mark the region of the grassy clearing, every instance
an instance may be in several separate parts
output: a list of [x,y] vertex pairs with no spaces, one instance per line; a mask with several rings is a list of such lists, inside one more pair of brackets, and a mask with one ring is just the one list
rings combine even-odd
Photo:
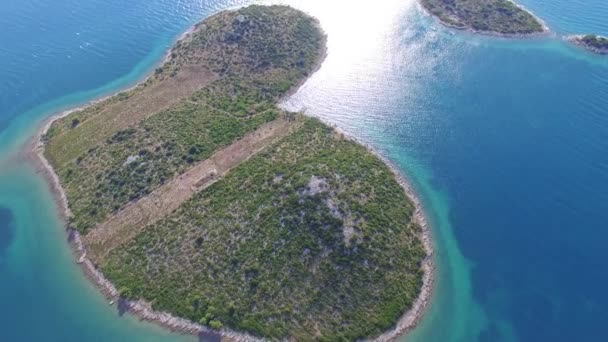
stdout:
[[276,339],[291,337],[297,340],[352,340],[377,334],[391,326],[415,300],[421,285],[420,263],[425,254],[418,236],[421,228],[412,223],[413,206],[386,165],[359,145],[341,138],[332,129],[313,119],[308,119],[300,129],[231,171],[227,176],[196,195],[168,217],[147,228],[131,242],[113,251],[102,265],[103,272],[129,297],[142,297],[151,301],[156,308],[212,326],[222,324],[258,335]]
[[432,14],[436,16],[442,21],[449,25],[464,29],[472,29],[483,32],[492,32],[504,34],[527,34],[543,32],[543,27],[541,23],[529,13],[516,6],[512,1],[506,0],[421,0],[421,4]]
[[218,76],[203,65],[185,67],[174,75],[162,80],[160,74],[156,74],[144,83],[131,90],[126,91],[55,121],[47,133],[46,156],[55,167],[62,167],[125,127],[133,126],[148,117],[172,106],[179,102],[182,98],[190,96],[196,91],[214,81]]
[[[312,71],[312,66],[317,60],[323,39],[313,19],[287,7],[281,6],[264,7],[250,6],[238,11],[226,11],[213,16],[196,26],[192,33],[173,47],[165,64],[157,69],[148,80],[134,89],[119,94],[55,122],[49,130],[46,155],[54,167],[62,167],[117,132],[175,104],[219,78],[238,88],[243,81],[250,87],[254,86],[262,98],[274,99],[284,93]],[[241,106],[239,110],[248,109]],[[242,102],[232,106],[240,106]]]
[[104,221],[110,213],[118,211],[126,204],[147,195],[155,189],[198,162],[207,158],[220,148],[254,130],[264,123],[274,120],[279,113],[272,110],[242,118],[233,117],[204,105],[189,103],[185,103],[177,107],[154,116],[137,126],[119,131],[102,144],[90,150],[67,167],[58,171],[67,195],[73,215],[71,225],[81,231],[87,231],[97,223]]
[[251,133],[216,152],[210,157],[190,168],[178,177],[164,184],[148,195],[130,204],[107,220],[99,224],[85,236],[85,241],[89,258],[98,263],[116,247],[132,239],[148,225],[156,222],[172,212],[197,192],[205,188],[224,175],[230,170],[257,153],[273,142],[287,135],[300,124],[300,120],[291,120],[289,115],[281,115],[281,117],[268,123]]
[[[119,94],[99,104],[68,116],[54,123],[47,135],[45,154],[57,172],[67,195],[73,215],[71,223],[74,228],[86,232],[129,203],[145,196],[195,163],[207,158],[216,151],[277,117],[279,110],[274,107],[274,102],[307,76],[319,59],[324,39],[314,19],[290,8],[282,6],[263,7],[251,6],[240,10],[220,13],[199,24],[189,38],[176,44],[167,63],[147,82],[133,90]],[[219,77],[199,90],[173,101],[171,105],[159,110],[156,102],[145,100],[155,97],[160,90],[173,99],[182,93],[171,91],[172,82],[186,69],[190,75],[193,68],[205,69]],[[137,108],[137,115],[133,116],[128,108]]]

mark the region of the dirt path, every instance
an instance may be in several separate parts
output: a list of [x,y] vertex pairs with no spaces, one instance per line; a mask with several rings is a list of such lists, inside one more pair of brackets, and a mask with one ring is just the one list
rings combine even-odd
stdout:
[[[61,167],[121,129],[134,125],[148,117],[172,106],[217,79],[216,75],[204,67],[200,66],[185,66],[174,76],[161,81],[154,82],[145,88],[140,86],[123,93],[132,95],[124,100],[117,100],[116,96],[106,99],[91,107],[83,109],[88,114],[83,122],[78,125],[77,129],[68,129],[61,125],[55,136],[49,142],[47,147],[49,156],[53,159],[52,163],[57,167]],[[94,111],[95,106],[100,107],[99,111]]]
[[210,158],[200,162],[182,174],[150,194],[130,204],[107,220],[96,227],[84,237],[84,241],[88,248],[88,257],[98,263],[114,248],[132,239],[147,226],[161,219],[177,208],[196,193],[206,188],[222,177],[230,170],[257,153],[274,141],[285,136],[297,126],[297,122],[280,118],[262,126],[257,130],[213,154]]

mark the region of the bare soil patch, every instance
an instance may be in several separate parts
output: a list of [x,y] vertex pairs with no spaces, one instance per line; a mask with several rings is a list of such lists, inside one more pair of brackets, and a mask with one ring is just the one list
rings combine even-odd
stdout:
[[48,155],[52,157],[52,162],[56,167],[60,167],[125,127],[133,126],[144,119],[172,106],[217,79],[215,74],[203,66],[189,65],[179,69],[175,75],[147,85],[144,83],[129,92],[122,93],[128,98],[119,101],[114,97],[92,107],[87,110],[77,124],[78,114],[76,113],[76,118],[69,117],[79,129],[59,129],[47,147]]
[[89,256],[92,260],[99,262],[116,247],[132,239],[147,226],[161,219],[176,209],[196,193],[208,187],[224,175],[230,170],[257,153],[273,142],[285,136],[299,125],[297,121],[280,118],[264,125],[254,132],[215,153],[209,158],[197,164],[182,174],[145,197],[129,204],[123,209],[99,225],[83,238],[88,248]]

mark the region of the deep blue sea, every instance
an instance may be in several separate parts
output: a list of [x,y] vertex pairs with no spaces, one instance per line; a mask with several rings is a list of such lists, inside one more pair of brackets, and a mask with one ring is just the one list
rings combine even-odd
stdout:
[[[387,156],[407,175],[419,193],[433,229],[438,273],[433,303],[419,327],[405,339],[418,342],[483,341],[608,341],[608,163],[608,58],[593,55],[563,42],[561,35],[591,32],[608,35],[608,3],[604,0],[518,0],[546,22],[554,34],[531,40],[485,37],[446,29],[421,12],[414,0],[353,1],[293,0],[287,2],[318,17],[328,36],[329,54],[321,69],[284,106],[290,109],[302,109],[342,128]],[[20,148],[47,116],[137,83],[156,65],[172,41],[192,24],[213,13],[248,1],[160,0],[7,0],[0,2],[0,341],[193,341],[192,337],[171,334],[127,315],[120,316],[85,279],[72,258],[50,194],[44,182],[19,155]]]

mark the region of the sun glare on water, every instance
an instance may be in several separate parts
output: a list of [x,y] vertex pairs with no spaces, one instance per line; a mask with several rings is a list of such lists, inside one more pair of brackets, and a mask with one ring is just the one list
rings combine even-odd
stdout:
[[[390,108],[387,103],[403,96],[404,92],[410,92],[409,88],[391,86],[396,80],[395,75],[404,73],[403,69],[421,65],[415,60],[421,55],[417,50],[421,44],[418,38],[410,39],[417,21],[416,0],[381,0],[376,2],[335,0],[288,0],[272,4],[287,4],[302,10],[317,18],[327,36],[327,56],[320,69],[291,97],[282,103],[286,109],[295,111],[304,110],[310,115],[320,117],[331,124],[335,124],[349,133],[361,132],[360,126],[369,120],[374,121],[373,115],[385,115],[383,107]],[[364,140],[365,136],[357,135]]]
[[338,71],[349,66],[352,62],[361,61],[376,56],[387,48],[388,36],[394,32],[394,26],[398,24],[406,9],[414,4],[414,1],[392,0],[382,0],[377,2],[336,0],[332,1],[322,0],[293,0],[284,2],[309,13],[319,19],[322,27],[328,36],[328,53],[333,58],[328,58],[326,62],[331,63],[331,70]]

